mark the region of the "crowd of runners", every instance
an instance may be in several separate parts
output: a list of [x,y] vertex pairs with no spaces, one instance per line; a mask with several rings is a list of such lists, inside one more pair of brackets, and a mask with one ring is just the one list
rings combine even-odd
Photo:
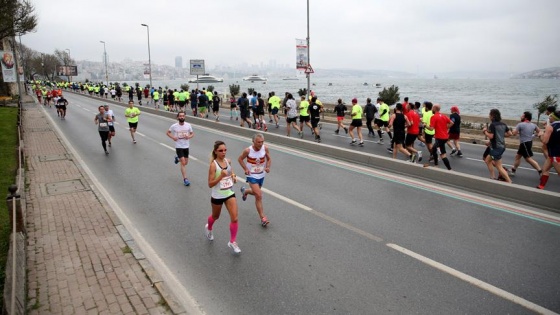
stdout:
[[[362,131],[364,119],[367,130],[367,137],[379,139],[375,143],[383,145],[386,137],[389,145],[387,149],[395,159],[400,152],[410,162],[422,161],[422,148],[426,148],[429,154],[428,162],[437,165],[440,159],[448,170],[452,169],[447,154],[447,147],[451,149],[450,155],[463,156],[460,145],[461,119],[459,106],[452,106],[450,116],[441,113],[441,106],[430,102],[410,102],[406,96],[403,103],[397,103],[392,110],[380,97],[373,103],[369,97],[363,107],[355,97],[349,109],[340,98],[333,110],[336,116],[336,135],[342,130],[350,136],[350,145],[365,146]],[[481,131],[488,140],[483,156],[491,178],[511,183],[522,158],[538,172],[540,178],[537,188],[544,189],[553,167],[560,175],[560,112],[552,105],[544,112],[548,117],[547,123],[541,128],[532,122],[532,113],[523,112],[518,123],[513,129],[503,123],[499,109],[492,109],[489,113],[490,124]],[[286,122],[286,136],[291,136],[291,129],[295,129],[299,137],[303,139],[306,126],[317,142],[321,142],[321,120],[325,107],[316,95],[312,94],[308,100],[305,95],[297,102],[291,93],[285,93],[283,100],[271,91],[265,101],[261,93],[254,92],[249,96],[245,92],[238,98],[230,97],[229,119],[238,121],[241,127],[245,126],[267,132],[269,125],[279,129],[282,119]],[[176,155],[174,159],[175,164],[179,164],[183,184],[188,187],[191,183],[187,175],[190,141],[194,136],[193,128],[186,120],[188,108],[194,116],[208,118],[208,108],[211,104],[214,117],[218,122],[221,100],[217,93],[204,89],[185,91],[167,90],[163,103],[159,103],[159,93],[156,89],[148,97],[145,105],[152,104],[157,109],[161,105],[163,109],[177,113],[177,122],[167,130],[167,136],[175,142]],[[213,224],[219,217],[224,203],[230,215],[230,238],[228,245],[235,254],[242,252],[236,242],[237,228],[237,200],[232,188],[237,179],[230,160],[226,158],[227,147],[223,141],[216,141],[211,156],[208,177],[208,185],[211,189],[211,204],[212,212],[205,227],[205,234],[208,240],[213,241]],[[263,227],[267,226],[270,222],[264,213],[261,190],[266,172],[270,172],[271,162],[270,152],[264,142],[264,134],[258,133],[252,138],[252,145],[241,152],[238,162],[246,176],[248,186],[243,186],[240,190],[243,202],[250,194],[255,200],[255,206]],[[111,138],[115,136],[115,115],[107,103],[98,107],[98,112],[94,117],[105,154],[110,154],[107,148],[112,146]],[[62,95],[62,89],[69,88],[64,86],[49,87],[38,83],[33,83],[33,88],[40,103],[49,106],[55,104],[59,117],[65,119],[68,102]],[[137,143],[135,136],[141,110],[135,106],[134,97],[130,96],[127,107],[124,112],[133,145]],[[502,165],[502,157],[506,149],[505,137],[518,135],[520,143],[511,170]],[[538,136],[543,146],[544,164],[540,165],[533,159],[532,140]],[[100,88],[98,97],[106,98],[105,94]],[[115,100],[119,102],[120,96],[115,92]],[[141,97],[137,97],[137,102],[141,107]],[[348,125],[344,124],[348,115],[350,120]],[[97,95],[94,88],[91,95]],[[81,86],[75,91],[82,91]]]

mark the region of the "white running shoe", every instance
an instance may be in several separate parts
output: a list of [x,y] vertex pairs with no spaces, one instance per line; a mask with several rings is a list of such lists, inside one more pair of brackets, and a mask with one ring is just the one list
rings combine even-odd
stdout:
[[228,247],[232,249],[232,253],[235,254],[240,254],[241,252],[241,251],[237,243],[238,242],[228,242]]
[[208,224],[206,224],[205,227],[205,233],[206,237],[209,241],[213,241],[214,239],[212,231],[208,229]]

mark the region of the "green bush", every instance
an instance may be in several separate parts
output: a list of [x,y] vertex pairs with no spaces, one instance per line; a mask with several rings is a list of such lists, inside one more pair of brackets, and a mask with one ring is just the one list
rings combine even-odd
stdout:
[[381,91],[379,92],[378,97],[382,99],[384,103],[390,106],[393,105],[399,101],[400,99],[399,89],[398,86],[392,85],[388,88],[385,88]]

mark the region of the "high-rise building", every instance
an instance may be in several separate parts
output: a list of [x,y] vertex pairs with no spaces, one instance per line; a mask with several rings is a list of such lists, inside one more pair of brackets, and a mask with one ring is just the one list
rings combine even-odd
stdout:
[[184,67],[182,65],[182,58],[181,56],[177,56],[176,58],[175,56],[175,66],[176,68],[180,68]]

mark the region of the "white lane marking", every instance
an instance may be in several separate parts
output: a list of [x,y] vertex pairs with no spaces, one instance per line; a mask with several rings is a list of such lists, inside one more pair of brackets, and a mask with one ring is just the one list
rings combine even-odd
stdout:
[[88,112],[92,112],[90,110],[84,107],[79,107]]
[[[485,163],[485,161],[481,159],[471,158],[467,157],[464,159],[473,160],[471,161],[481,162]],[[537,171],[533,168],[530,168],[521,166],[517,168],[520,169],[532,171]],[[503,166],[507,166],[511,167],[512,165],[507,164],[503,164]],[[556,174],[555,172],[551,170],[550,173],[552,174]]]
[[146,135],[142,133],[138,132],[135,133],[141,136],[146,137]]
[[90,178],[93,184],[107,201],[112,210],[115,212],[119,219],[126,228],[155,269],[162,278],[166,287],[174,293],[177,298],[182,302],[181,305],[185,307],[188,313],[197,314],[205,314],[201,307],[174,275],[162,259],[130,221],[124,212],[98,180],[61,130],[54,121],[50,115],[46,115],[56,130],[58,135],[63,141],[74,157],[75,161],[81,166]]
[[316,211],[309,207],[291,199],[282,195],[265,188],[261,188],[262,191],[280,200],[295,206],[301,209],[311,213],[332,223],[348,230],[352,231],[369,239],[378,242],[382,242],[383,240],[382,238],[367,232],[348,224],[327,215],[323,213]]
[[558,314],[554,312],[506,291],[497,287],[468,275],[450,267],[440,263],[395,244],[388,243],[387,246],[404,254],[420,261],[428,265],[473,285],[498,296],[536,312],[540,314]]

